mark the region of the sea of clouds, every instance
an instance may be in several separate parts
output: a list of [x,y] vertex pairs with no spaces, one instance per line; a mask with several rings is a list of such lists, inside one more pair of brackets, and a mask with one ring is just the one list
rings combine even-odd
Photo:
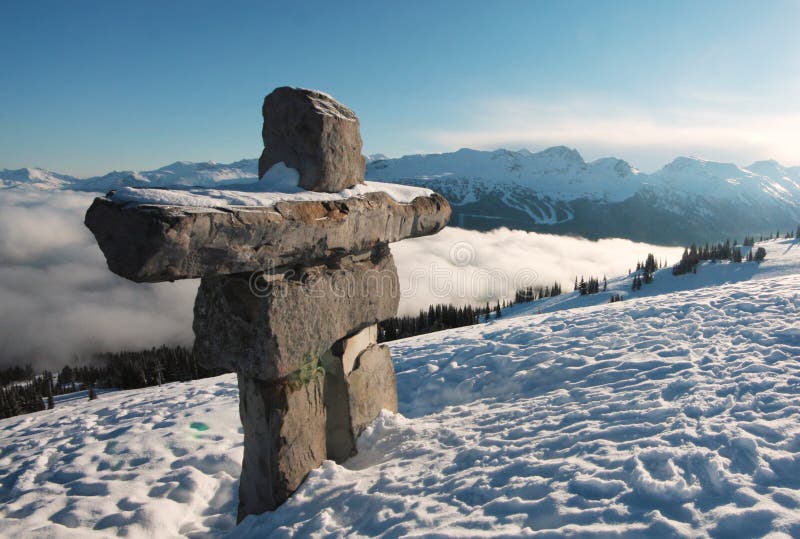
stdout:
[[[191,345],[194,336],[191,328],[194,298],[198,283],[194,280],[155,284],[135,284],[111,273],[90,232],[83,226],[83,217],[95,194],[66,191],[47,192],[25,189],[8,189],[0,192],[0,365],[23,363],[52,367],[98,351],[136,350],[163,345]],[[436,236],[403,241],[392,246],[400,278],[402,296],[400,313],[409,314],[434,303],[477,304],[511,297],[518,286],[549,285],[558,280],[569,290],[576,275],[611,277],[625,273],[650,252],[674,262],[681,249],[660,247],[617,239],[590,241],[584,239],[501,229],[486,233],[447,228]]]

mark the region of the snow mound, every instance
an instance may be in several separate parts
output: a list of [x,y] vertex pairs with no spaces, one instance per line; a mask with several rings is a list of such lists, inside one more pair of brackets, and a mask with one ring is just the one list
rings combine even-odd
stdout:
[[[359,454],[341,466],[329,461],[312,473],[293,497],[275,512],[249,517],[237,528],[233,521],[242,438],[238,423],[234,376],[101,396],[97,401],[66,403],[53,410],[0,421],[0,515],[6,535],[31,537],[178,536],[283,537],[520,536],[707,537],[800,536],[800,300],[800,242],[768,242],[768,259],[747,278],[704,283],[680,281],[703,286],[609,304],[506,317],[488,323],[392,342],[400,399],[400,414],[383,413],[359,439]],[[725,273],[724,265],[707,271]]]

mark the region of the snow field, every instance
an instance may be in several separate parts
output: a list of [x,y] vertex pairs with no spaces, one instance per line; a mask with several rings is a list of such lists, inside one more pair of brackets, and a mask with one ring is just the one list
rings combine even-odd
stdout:
[[234,526],[243,437],[238,417],[238,392],[235,376],[227,376],[185,384],[179,383],[153,388],[102,394],[94,401],[72,401],[45,412],[15,417],[0,422],[0,537],[110,537],[121,535],[133,537],[203,537],[217,535]]
[[341,466],[329,461],[311,473],[297,493],[275,512],[248,518],[235,529],[236,487],[241,451],[235,378],[231,375],[189,383],[104,395],[96,401],[67,403],[53,410],[0,421],[0,535],[20,537],[199,537],[228,535],[232,537],[520,537],[798,537],[800,528],[800,242],[767,242],[768,259],[760,265],[707,264],[695,275],[676,277],[658,273],[650,295],[630,296],[620,303],[579,306],[583,298],[562,298],[561,306],[528,304],[490,323],[411,338],[391,344],[398,379],[400,414],[385,413],[359,438],[359,454]]
[[300,494],[273,514],[247,520],[234,536],[454,536],[758,537],[774,531],[776,537],[800,536],[800,331],[796,322],[800,305],[800,279],[785,276],[757,284],[753,281],[726,291],[707,289],[576,311],[512,319],[407,340],[395,345],[402,416],[384,415],[361,440],[360,454],[341,467],[332,464],[313,473]]

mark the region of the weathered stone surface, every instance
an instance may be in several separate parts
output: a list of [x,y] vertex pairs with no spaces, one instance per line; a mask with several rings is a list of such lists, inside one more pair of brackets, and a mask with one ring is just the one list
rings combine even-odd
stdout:
[[365,160],[362,154],[362,143],[358,119],[354,112],[324,93],[300,88],[280,87],[265,97],[262,108],[263,120],[262,137],[265,148],[259,160],[259,178],[273,165],[282,162],[299,172],[299,186],[309,190],[327,192],[338,192],[363,182],[365,174]]
[[326,413],[326,448],[327,458],[342,463],[355,454],[355,441],[351,428],[347,380],[343,371],[341,358],[335,351],[336,345],[322,356],[321,363],[325,371],[324,394]]
[[385,245],[359,257],[351,256],[340,259],[335,267],[317,266],[292,272],[269,283],[252,281],[248,275],[208,277],[202,279],[196,300],[194,321],[195,349],[202,364],[210,368],[226,368],[256,379],[273,380],[289,376],[311,360],[317,360],[338,340],[395,315],[399,301],[399,283],[393,259]]
[[353,347],[363,345],[364,330],[358,339],[343,340],[338,342],[323,356],[322,363],[325,369],[325,401],[327,413],[326,434],[327,453],[329,458],[341,463],[356,454],[356,441],[359,435],[378,415],[383,408],[396,412],[398,406],[395,374],[388,347],[377,345],[373,340],[359,351],[351,371],[347,372],[345,357],[354,352]]
[[355,438],[375,419],[384,408],[394,412],[398,412],[398,402],[396,378],[389,348],[383,345],[372,345],[359,355],[354,369],[347,377],[349,392],[351,423]]
[[378,325],[372,325],[351,336],[340,341],[341,347],[341,353],[340,355],[344,373],[347,376],[354,370],[359,354],[373,344],[377,344]]
[[283,383],[273,384],[239,375],[238,380],[240,396],[240,415],[244,430],[244,453],[240,480],[238,518],[239,522],[249,514],[258,514],[273,510],[286,500],[300,485],[310,471],[319,466],[326,457],[325,414],[323,387],[324,375],[320,369],[308,373],[307,377],[292,384]]
[[125,208],[105,198],[97,198],[86,213],[85,224],[93,233],[106,258],[111,272],[137,282],[155,282],[274,269],[278,270],[298,264],[310,266],[350,253],[367,251],[377,245],[435,233],[445,227],[450,217],[450,206],[440,194],[418,197],[408,204],[396,203],[387,193],[375,192],[361,197],[329,202],[283,202],[269,208],[242,207],[228,210],[147,205]]

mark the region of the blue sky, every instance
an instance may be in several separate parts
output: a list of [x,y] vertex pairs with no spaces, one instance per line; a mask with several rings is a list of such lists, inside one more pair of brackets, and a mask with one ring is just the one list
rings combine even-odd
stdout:
[[324,89],[355,110],[361,119],[365,153],[401,154],[455,150],[461,147],[541,149],[558,143],[576,147],[588,159],[614,154],[645,170],[653,170],[680,153],[747,164],[753,160],[774,157],[788,164],[800,164],[800,1],[743,2],[511,1],[482,2],[412,1],[398,2],[210,2],[4,1],[0,5],[0,168],[36,166],[83,176],[115,169],[149,169],[177,160],[231,161],[260,154],[260,107],[263,96],[276,86],[291,85]]

